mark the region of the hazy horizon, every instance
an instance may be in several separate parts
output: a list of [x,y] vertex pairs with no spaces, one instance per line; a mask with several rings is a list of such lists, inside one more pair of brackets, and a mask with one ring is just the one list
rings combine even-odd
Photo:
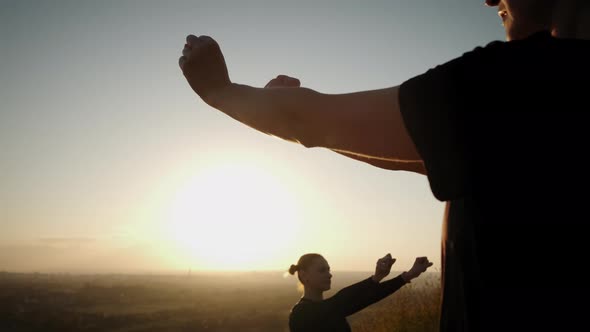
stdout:
[[394,268],[409,269],[416,256],[427,256],[440,269],[440,241],[444,204],[434,199],[425,176],[379,169],[323,149],[308,149],[258,133],[202,103],[186,83],[177,64],[187,34],[210,35],[220,43],[233,82],[261,87],[280,73],[299,78],[303,86],[325,93],[345,93],[393,86],[477,47],[505,37],[496,12],[479,2],[452,0],[447,2],[386,0],[264,1],[201,0],[145,1],[10,1],[0,0],[0,199],[0,271],[56,271],[81,270],[140,271],[148,269],[239,270],[283,270],[305,253],[318,252],[326,257],[334,270],[371,270],[377,259],[389,252],[398,259]]
[[[139,331],[204,331],[223,332],[227,331],[288,332],[289,312],[302,296],[302,290],[295,277],[284,278],[278,273],[252,273],[195,275],[191,277],[174,275],[11,275],[0,273],[0,289],[2,293],[0,311],[4,319],[0,320],[0,330],[5,331],[118,331],[124,332]],[[353,330],[365,329],[376,332],[390,331],[393,326],[403,330],[418,331],[437,331],[440,308],[440,284],[438,275],[426,274],[384,299],[347,318]],[[330,297],[342,288],[365,279],[367,275],[351,273],[337,273],[332,279],[331,290],[325,292],[325,296]]]

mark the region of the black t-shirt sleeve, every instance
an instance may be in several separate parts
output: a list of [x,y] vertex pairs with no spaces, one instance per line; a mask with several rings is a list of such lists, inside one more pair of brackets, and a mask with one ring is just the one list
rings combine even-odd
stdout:
[[405,82],[400,86],[399,97],[400,108],[406,128],[425,164],[431,189],[437,200],[445,201],[460,198],[469,192],[470,177],[473,170],[469,168],[469,150],[467,146],[469,131],[477,130],[470,121],[477,109],[481,96],[486,93],[488,78],[495,74],[493,68],[487,64],[496,62],[490,59],[502,43],[496,42],[483,48],[479,47],[458,58],[430,70]]
[[291,331],[319,331],[332,330],[337,326],[343,327],[348,325],[345,318],[372,304],[377,302],[401,288],[405,283],[404,279],[400,276],[384,282],[376,283],[370,278],[344,288],[331,297],[323,301],[315,302],[303,299],[292,309],[289,319],[289,326]]
[[397,277],[384,282],[378,283],[374,282],[370,277],[358,283],[345,288],[340,291],[330,298],[324,301],[325,305],[330,308],[330,310],[338,313],[344,316],[348,316],[353,314],[372,304],[377,302],[398,290],[406,283],[401,276]]

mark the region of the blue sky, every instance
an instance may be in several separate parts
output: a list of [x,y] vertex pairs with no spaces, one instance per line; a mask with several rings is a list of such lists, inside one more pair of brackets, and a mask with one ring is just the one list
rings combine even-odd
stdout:
[[[345,93],[393,86],[489,41],[504,39],[504,33],[494,9],[486,8],[481,1],[346,1],[231,1],[227,0],[207,1],[12,1],[0,0],[0,203],[0,270],[117,270],[134,271],[172,269],[190,266],[194,269],[279,269],[288,267],[299,255],[312,250],[324,253],[335,269],[370,270],[376,258],[390,251],[398,260],[397,266],[403,270],[417,256],[427,255],[439,266],[440,229],[444,204],[435,200],[424,177],[403,172],[387,172],[321,149],[307,149],[257,133],[204,104],[188,87],[177,65],[186,34],[209,35],[218,41],[224,53],[232,81],[259,87],[280,73],[300,78],[302,85],[326,93]],[[284,198],[275,205],[284,207],[265,216],[289,226],[273,229],[272,237],[286,239],[248,253],[260,257],[224,265],[203,257],[203,252],[184,255],[187,251],[170,233],[170,206],[177,206],[182,192],[196,193],[190,183],[206,194],[216,187],[229,193],[239,191],[252,199],[251,205],[263,210],[271,196]],[[216,217],[199,215],[205,205],[231,210],[236,202],[213,202],[211,196],[194,203],[195,212],[186,212],[187,219],[172,232],[197,233],[209,238],[220,235],[206,229]],[[223,245],[227,256],[242,251],[248,242],[216,240],[196,250],[212,252]],[[255,190],[245,190],[238,175],[265,183]],[[243,220],[219,220],[229,232]],[[261,223],[256,233],[248,234],[255,243],[265,227]],[[235,178],[234,183],[217,180],[222,178]],[[236,219],[240,214],[224,215],[227,219]]]

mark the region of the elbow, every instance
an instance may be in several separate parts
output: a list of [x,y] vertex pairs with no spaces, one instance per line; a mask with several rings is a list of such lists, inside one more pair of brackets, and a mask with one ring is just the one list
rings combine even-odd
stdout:
[[324,147],[321,144],[317,134],[309,124],[303,121],[298,121],[293,124],[293,132],[292,141],[296,142],[306,148]]
[[316,141],[306,139],[304,140],[297,140],[296,142],[306,148],[310,148],[319,147],[319,146]]

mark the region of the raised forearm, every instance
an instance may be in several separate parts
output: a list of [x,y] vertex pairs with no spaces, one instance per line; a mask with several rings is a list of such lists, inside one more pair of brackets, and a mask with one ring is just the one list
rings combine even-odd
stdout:
[[[219,44],[211,37],[189,35],[179,61],[179,65],[190,86],[205,102],[247,125],[265,133],[277,136],[290,141],[298,142],[308,147],[323,147],[371,158],[412,161],[421,160],[405,128],[399,107],[398,93],[399,87],[337,95],[322,94],[307,88],[256,88],[231,82]],[[295,87],[300,85],[299,81],[293,81]]]
[[397,99],[397,88],[386,89],[334,95],[323,94],[306,88],[292,88],[270,89],[257,88],[236,84],[231,84],[206,102],[234,118],[260,131],[291,141],[298,142],[308,147],[325,147],[336,151],[352,153],[359,156],[393,160],[421,160],[406,131],[399,110]]
[[362,285],[362,288],[358,287],[357,286],[353,293],[353,289],[344,289],[336,295],[339,295],[343,292],[349,293],[340,298],[335,309],[346,316],[353,314],[365,308],[370,305],[375,303],[392,294],[401,288],[407,282],[400,276],[383,282],[380,282],[372,277],[357,285]]
[[291,141],[296,142],[308,147],[322,146],[321,137],[323,133],[317,132],[318,127],[312,125],[321,114],[316,108],[320,94],[313,90],[305,88],[292,88],[270,89],[258,88],[237,84],[232,84],[205,102],[235,119],[259,131]]

